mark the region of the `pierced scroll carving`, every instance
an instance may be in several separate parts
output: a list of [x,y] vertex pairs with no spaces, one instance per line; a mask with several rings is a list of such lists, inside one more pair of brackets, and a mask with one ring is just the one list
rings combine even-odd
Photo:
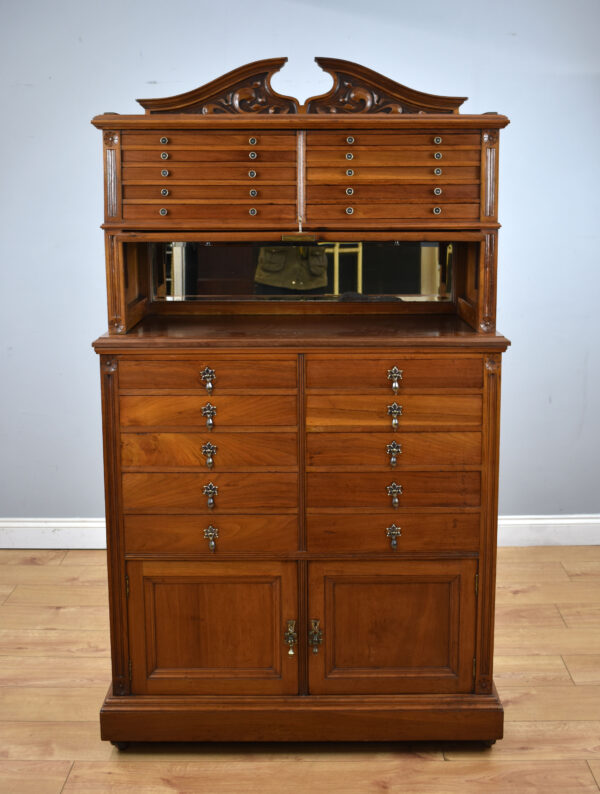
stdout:
[[361,65],[344,60],[319,57],[315,59],[321,68],[333,76],[334,84],[329,93],[310,98],[303,107],[306,113],[332,114],[341,113],[384,113],[389,114],[412,113],[456,113],[466,98],[436,96],[413,90]]
[[147,113],[183,113],[204,115],[223,114],[233,115],[250,113],[265,114],[294,114],[298,112],[299,105],[296,99],[280,95],[272,89],[270,82],[272,75],[281,69],[288,58],[275,58],[251,63],[234,70],[207,84],[187,93],[160,99],[137,99],[138,103],[145,108]]
[[292,114],[381,113],[393,115],[403,113],[457,113],[465,98],[436,96],[413,90],[361,65],[344,60],[329,58],[314,58],[321,68],[332,75],[334,82],[332,89],[325,94],[311,98],[302,106],[297,99],[278,94],[271,86],[271,78],[286,62],[288,58],[275,58],[254,62],[231,71],[219,78],[190,92],[166,98],[136,100],[151,114],[183,113],[203,115],[272,114]]

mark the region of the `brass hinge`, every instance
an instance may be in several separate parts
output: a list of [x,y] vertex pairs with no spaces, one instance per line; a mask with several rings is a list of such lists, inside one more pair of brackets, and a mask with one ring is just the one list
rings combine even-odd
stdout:
[[476,675],[476,657],[474,657],[473,660],[473,670],[472,668],[473,679],[475,679]]
[[132,680],[132,663],[130,659],[129,658],[128,664],[128,668],[129,678],[130,684]]
[[476,597],[478,595],[479,583],[479,575],[477,572],[475,575],[475,593]]
[[126,592],[126,597],[129,598],[130,592],[129,578],[126,574],[125,578]]

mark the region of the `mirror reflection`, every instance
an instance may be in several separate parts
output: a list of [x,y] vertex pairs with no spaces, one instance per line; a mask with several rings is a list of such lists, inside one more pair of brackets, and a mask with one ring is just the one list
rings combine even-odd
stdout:
[[451,299],[452,243],[391,241],[387,242],[323,242],[303,244],[293,243],[207,243],[201,242],[125,243],[126,266],[129,259],[139,264],[146,259],[153,290],[153,300],[175,301],[213,299],[369,301],[384,300],[427,301],[446,301]]

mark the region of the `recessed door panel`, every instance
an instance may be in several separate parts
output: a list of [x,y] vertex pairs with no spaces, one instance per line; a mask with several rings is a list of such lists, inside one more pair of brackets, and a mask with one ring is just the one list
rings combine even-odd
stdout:
[[242,563],[185,563],[150,561],[128,563],[130,583],[129,612],[133,694],[284,694],[297,692],[297,654],[291,655],[284,638],[288,620],[297,620],[296,565],[290,562]]
[[444,561],[368,562],[316,562],[310,564],[310,587],[309,624],[318,619],[322,637],[309,654],[310,693],[323,694],[467,692],[472,690],[475,629],[475,560],[448,560]]

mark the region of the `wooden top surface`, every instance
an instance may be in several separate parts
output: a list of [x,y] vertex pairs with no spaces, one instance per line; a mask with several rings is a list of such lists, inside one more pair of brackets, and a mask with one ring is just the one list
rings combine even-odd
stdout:
[[481,351],[504,351],[510,343],[502,334],[479,334],[457,316],[412,316],[382,315],[362,317],[322,315],[318,316],[228,315],[224,316],[149,316],[125,335],[119,336],[104,334],[92,344],[98,353],[119,352],[150,347],[154,350],[192,348],[205,346],[228,347],[307,348],[316,347],[389,347],[406,346],[424,348],[463,348]]

